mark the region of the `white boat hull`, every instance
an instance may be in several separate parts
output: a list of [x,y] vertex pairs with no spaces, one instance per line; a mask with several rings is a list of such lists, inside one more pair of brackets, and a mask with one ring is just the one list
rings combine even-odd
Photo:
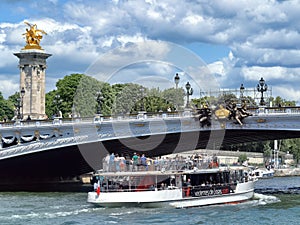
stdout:
[[238,203],[246,201],[252,198],[254,194],[254,182],[246,182],[248,183],[244,183],[238,184],[237,188],[237,192],[228,194],[202,197],[196,197],[198,198],[192,197],[187,199],[185,198],[181,200],[183,201],[178,201],[169,203],[171,207],[180,208],[195,207],[222,204]]
[[242,202],[248,200],[252,198],[254,194],[254,181],[249,181],[251,182],[237,184],[235,192],[226,194],[206,196],[196,197],[183,197],[182,189],[177,189],[159,190],[151,191],[129,192],[123,193],[125,192],[101,192],[98,196],[96,192],[89,192],[87,201],[94,204],[105,207],[135,206],[151,207],[172,206],[170,207],[181,208],[203,206],[210,205]]

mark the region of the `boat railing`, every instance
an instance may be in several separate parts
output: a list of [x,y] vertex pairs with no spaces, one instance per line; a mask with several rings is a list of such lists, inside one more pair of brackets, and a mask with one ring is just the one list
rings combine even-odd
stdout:
[[173,186],[168,186],[163,188],[161,187],[153,186],[146,188],[114,188],[106,188],[105,186],[101,186],[101,188],[100,192],[132,192],[149,191],[155,191],[172,190],[179,189],[179,187]]

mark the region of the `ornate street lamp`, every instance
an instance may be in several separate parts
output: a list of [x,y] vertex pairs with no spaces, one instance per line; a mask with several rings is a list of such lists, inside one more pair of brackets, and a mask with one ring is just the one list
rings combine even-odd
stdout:
[[189,96],[193,94],[193,88],[191,88],[191,86],[189,82],[187,82],[185,86],[186,87],[187,101],[186,108],[187,108],[191,107],[189,105]]
[[15,106],[17,110],[17,119],[21,120],[19,119],[21,119],[21,115],[20,111],[21,107],[21,100],[19,97],[17,100],[17,104],[16,102]]
[[101,115],[101,108],[102,104],[101,106],[103,98],[101,91],[99,91],[98,90],[96,99],[97,103],[97,114],[100,115]]
[[177,90],[178,87],[178,83],[179,85],[180,78],[177,72],[174,78],[175,83],[176,87]]
[[242,104],[243,102],[244,98],[243,100],[244,96],[244,92],[245,88],[243,85],[244,84],[241,84],[240,89],[240,99]]
[[260,81],[259,79],[259,84],[257,84],[257,91],[260,92],[261,92],[261,97],[260,104],[261,106],[265,105],[264,97],[263,96],[263,92],[266,92],[268,87],[266,83],[265,84],[265,80],[261,77]]
[[60,99],[60,95],[58,94],[57,93],[54,97],[53,102],[55,105],[55,106],[57,117],[60,117],[59,112],[59,106],[62,101],[62,99]]
[[25,94],[25,90],[24,87],[22,87],[20,92],[21,96],[21,102],[20,107],[21,105],[22,109],[21,119],[23,119],[23,118],[24,109],[23,111],[24,106],[23,108],[24,104],[23,99]]

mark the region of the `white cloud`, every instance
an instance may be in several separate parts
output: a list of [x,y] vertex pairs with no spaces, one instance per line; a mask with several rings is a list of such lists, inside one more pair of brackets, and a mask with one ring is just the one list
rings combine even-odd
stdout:
[[275,97],[276,96],[281,96],[283,99],[296,101],[297,105],[299,105],[300,103],[300,91],[299,89],[294,87],[291,85],[283,85],[277,84],[273,89],[276,93]]
[[[255,66],[253,67],[243,67],[241,71],[244,76],[245,79],[247,80],[251,80],[255,81],[259,78],[257,77],[263,77],[268,80],[281,79],[284,77],[285,78],[290,81],[297,79],[297,76],[295,76],[296,74],[288,72],[288,69],[277,66],[275,67],[261,67]],[[293,72],[298,72],[299,74],[300,70],[298,69],[297,69]],[[299,79],[300,81],[300,76]]]
[[6,98],[11,95],[18,91],[19,91],[19,83],[14,81],[16,80],[14,79],[18,78],[19,80],[19,77],[12,77],[8,78],[10,76],[2,75],[0,73],[0,81],[1,79],[0,86],[0,90],[3,96]]
[[[39,28],[43,29],[48,33],[41,42],[42,47],[54,56],[49,58],[48,63],[47,76],[52,79],[49,86],[53,86],[55,78],[60,78],[71,71],[84,72],[92,62],[104,53],[109,52],[104,56],[109,58],[109,64],[127,65],[128,61],[123,59],[123,55],[131,55],[131,61],[137,61],[142,58],[148,58],[160,56],[165,57],[169,48],[160,46],[153,41],[152,45],[140,46],[136,52],[127,52],[123,49],[115,50],[113,54],[108,51],[121,46],[129,46],[133,43],[155,40],[163,40],[182,44],[196,42],[202,42],[225,45],[231,49],[229,56],[222,59],[218,58],[207,67],[217,75],[221,86],[236,87],[240,85],[241,79],[244,83],[257,81],[262,75],[269,82],[273,81],[275,85],[282,83],[292,82],[289,96],[297,97],[300,74],[300,47],[299,43],[300,35],[300,5],[298,1],[253,0],[249,1],[245,0],[195,1],[168,0],[162,1],[149,0],[141,1],[80,1],[64,1],[50,0],[45,3],[25,5],[19,7],[23,15],[32,15],[24,17],[21,21],[0,23],[0,69],[2,73],[18,74],[17,59],[12,53],[20,50],[26,44],[22,35],[25,31],[26,26],[23,21],[27,21],[38,24]],[[157,68],[152,68],[153,72],[161,73],[168,72],[162,65],[161,71]],[[176,56],[178,61],[186,61],[178,52]],[[104,64],[104,72],[109,66]],[[38,16],[34,15],[29,12],[35,12]],[[14,82],[18,83],[17,75]],[[39,15],[48,15],[43,18]],[[191,72],[196,74],[196,70]],[[284,94],[284,90],[279,92]]]
[[213,73],[216,74],[223,76],[227,75],[226,74],[226,72],[222,61],[217,61],[208,65],[209,70]]

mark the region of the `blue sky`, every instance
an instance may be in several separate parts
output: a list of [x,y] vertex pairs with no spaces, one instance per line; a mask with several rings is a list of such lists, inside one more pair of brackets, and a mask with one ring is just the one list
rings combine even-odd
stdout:
[[[88,1],[78,0],[46,0],[42,1],[24,0],[5,0],[0,2],[0,90],[6,98],[19,89],[19,82],[18,59],[12,54],[20,51],[25,44],[25,40],[22,36],[26,28],[24,21],[37,24],[38,28],[45,30],[48,34],[42,39],[41,44],[45,51],[52,54],[48,61],[46,84],[47,91],[54,89],[57,80],[71,73],[85,73],[101,55],[106,54],[118,65],[123,65],[115,61],[118,57],[106,53],[133,43],[148,42],[153,43],[143,50],[151,52],[155,59],[159,59],[158,55],[165,59],[167,49],[153,42],[164,42],[173,43],[186,49],[183,55],[188,51],[196,55],[204,61],[214,79],[221,88],[238,88],[242,82],[246,88],[254,88],[260,77],[264,77],[268,84],[272,88],[273,96],[279,95],[288,100],[294,100],[300,103],[300,20],[299,16],[300,6],[299,1],[251,0],[236,1],[232,0],[200,0],[196,1],[170,0],[161,1],[155,0],[128,1],[122,0],[92,0]],[[151,77],[159,75],[161,79],[171,80],[178,67],[174,65],[171,66],[162,62],[146,67],[138,64],[139,75],[148,74],[151,67]],[[182,75],[182,87],[187,79],[194,79],[194,85],[204,83],[200,74],[198,78]],[[123,75],[131,83],[130,74],[136,74],[132,65],[132,71],[125,70]],[[117,75],[112,81],[117,82]],[[188,71],[179,71],[183,74]],[[151,85],[156,85],[154,80]]]

